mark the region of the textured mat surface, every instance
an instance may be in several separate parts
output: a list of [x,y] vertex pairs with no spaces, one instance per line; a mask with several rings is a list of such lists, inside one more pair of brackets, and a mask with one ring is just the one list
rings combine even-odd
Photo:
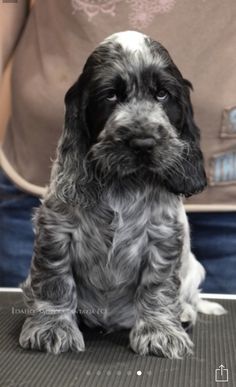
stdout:
[[[35,351],[29,351],[21,349],[18,343],[20,330],[27,313],[21,299],[21,293],[0,293],[0,387],[115,387],[157,387],[236,387],[236,301],[228,300],[218,300],[229,312],[226,316],[216,317],[199,315],[198,322],[190,335],[195,344],[195,351],[194,355],[183,360],[170,360],[153,356],[142,357],[133,353],[128,347],[128,330],[105,335],[98,330],[83,329],[86,347],[86,351],[82,353],[65,353],[57,356]],[[222,381],[228,378],[228,382]]]

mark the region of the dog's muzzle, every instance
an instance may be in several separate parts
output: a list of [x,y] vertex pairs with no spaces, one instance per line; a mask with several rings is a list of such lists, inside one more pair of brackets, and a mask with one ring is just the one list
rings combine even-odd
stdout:
[[144,101],[143,103],[131,103],[117,107],[108,120],[104,128],[98,137],[97,143],[92,147],[91,152],[92,158],[97,164],[98,169],[105,170],[106,174],[116,172],[121,176],[136,172],[142,167],[153,172],[159,172],[164,168],[164,164],[169,165],[175,159],[179,158],[182,152],[183,144],[177,137],[175,128],[171,124],[162,107],[158,106],[158,104]]

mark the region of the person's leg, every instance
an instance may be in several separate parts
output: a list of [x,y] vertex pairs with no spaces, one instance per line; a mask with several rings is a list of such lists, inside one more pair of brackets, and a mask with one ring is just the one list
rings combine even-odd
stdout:
[[206,278],[201,287],[204,293],[236,293],[236,212],[221,212],[215,213],[208,212],[206,213],[188,213],[191,231],[192,250],[198,260],[202,263],[205,268],[207,273]]
[[5,287],[17,287],[26,277],[29,269],[32,256],[34,237],[32,223],[32,211],[34,207],[38,207],[41,201],[36,197],[21,191],[10,181],[0,169],[0,286]]

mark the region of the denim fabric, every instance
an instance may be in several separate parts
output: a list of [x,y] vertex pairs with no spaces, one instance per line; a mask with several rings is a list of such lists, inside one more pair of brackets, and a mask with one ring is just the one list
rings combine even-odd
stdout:
[[211,293],[236,293],[236,212],[213,212],[208,213],[194,213],[188,214],[191,229],[192,249],[197,258],[203,265],[207,272],[207,276],[202,288],[204,292]]
[[[33,208],[39,206],[40,202],[38,198],[20,191],[0,170],[0,286],[16,286],[26,278],[30,265],[32,255],[34,234],[33,233],[31,220]],[[191,229],[192,249],[199,261],[203,264],[207,271],[207,276],[202,288],[203,292],[220,293],[236,293],[236,213],[232,212],[230,213],[188,213]]]
[[0,169],[0,286],[15,287],[26,278],[30,265],[32,255],[34,234],[33,233],[31,217],[32,209],[35,207],[39,206],[40,202],[38,198],[30,195],[21,191],[17,187],[16,188]]

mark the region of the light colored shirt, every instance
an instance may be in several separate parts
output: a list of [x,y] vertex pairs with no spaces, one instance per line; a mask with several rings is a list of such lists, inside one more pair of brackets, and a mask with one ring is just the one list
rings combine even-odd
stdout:
[[202,146],[209,183],[208,188],[202,193],[187,200],[187,204],[194,205],[194,209],[212,209],[212,204],[223,208],[228,205],[236,207],[236,22],[236,0],[199,0],[195,1],[183,0],[57,0],[37,0],[31,10],[23,33],[14,56],[12,75],[12,112],[0,154],[2,168],[13,181],[24,190],[38,195],[42,195],[49,180],[52,163],[55,157],[56,146],[63,127],[64,115],[64,96],[67,90],[78,77],[88,56],[101,40],[112,33],[124,30],[138,30],[161,42],[167,49],[184,76],[193,83],[194,89],[192,96],[196,122],[201,129]]

